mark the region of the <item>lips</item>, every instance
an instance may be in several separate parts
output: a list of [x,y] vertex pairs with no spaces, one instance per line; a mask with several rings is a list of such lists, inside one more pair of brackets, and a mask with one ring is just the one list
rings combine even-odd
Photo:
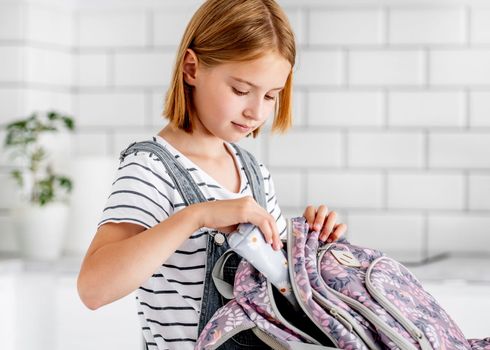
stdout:
[[253,129],[253,127],[251,126],[249,126],[233,122],[231,123],[233,124],[241,130],[244,131],[248,131]]

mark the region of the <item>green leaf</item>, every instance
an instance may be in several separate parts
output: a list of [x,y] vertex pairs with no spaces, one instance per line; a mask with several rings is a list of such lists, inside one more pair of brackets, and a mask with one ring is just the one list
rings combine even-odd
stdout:
[[19,186],[22,187],[24,183],[23,180],[22,172],[21,171],[16,169],[17,170],[12,170],[11,173],[12,177],[16,180]]
[[55,111],[51,111],[49,112],[48,112],[47,116],[49,120],[55,120],[57,117],[58,116],[56,112]]
[[[59,113],[54,110],[47,111],[49,112],[39,114],[35,112],[22,119],[11,122],[4,126],[0,127],[6,130],[6,136],[4,142],[4,147],[11,149],[12,156],[27,159],[28,163],[24,167],[30,171],[34,178],[45,170],[47,174],[44,178],[33,183],[30,195],[31,201],[43,205],[55,200],[57,191],[71,192],[73,188],[73,184],[70,178],[62,175],[54,174],[51,168],[45,162],[47,155],[46,151],[38,144],[40,135],[49,132],[56,132],[62,129],[75,130],[75,121],[71,116]],[[22,186],[25,179],[23,177],[24,173],[18,170],[13,170],[12,175],[19,185]]]
[[65,116],[64,115],[63,120],[64,124],[66,128],[70,130],[74,130],[75,126],[74,120],[72,118]]
[[73,185],[71,179],[65,176],[58,176],[57,178],[59,182],[60,187],[65,189],[67,193],[70,193],[72,191]]

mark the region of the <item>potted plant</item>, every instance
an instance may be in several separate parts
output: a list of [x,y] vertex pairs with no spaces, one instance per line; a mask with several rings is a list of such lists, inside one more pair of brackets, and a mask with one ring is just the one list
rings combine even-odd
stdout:
[[6,150],[15,161],[14,169],[10,173],[19,187],[20,199],[12,210],[12,216],[19,240],[19,247],[23,256],[30,259],[45,260],[53,260],[60,256],[63,244],[63,240],[68,212],[68,203],[69,195],[72,190],[72,180],[68,177],[56,173],[49,153],[43,143],[43,136],[66,129],[73,132],[75,126],[73,118],[53,111],[45,113],[33,113],[24,119],[13,121],[5,126],[6,134],[4,146]]

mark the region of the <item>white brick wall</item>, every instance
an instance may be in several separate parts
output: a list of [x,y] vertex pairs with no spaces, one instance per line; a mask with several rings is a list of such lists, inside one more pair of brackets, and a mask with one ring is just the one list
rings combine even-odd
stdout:
[[384,115],[385,99],[382,92],[366,90],[368,91],[311,91],[308,95],[309,121],[310,125],[337,126],[353,127],[358,126],[384,126]]
[[79,124],[81,127],[86,126],[112,126],[117,125],[118,127],[129,126],[144,126],[144,105],[145,103],[144,94],[140,92],[130,93],[116,92],[93,93],[80,93],[78,97],[78,102]]
[[484,44],[490,42],[490,8],[475,7],[471,13],[472,19],[470,24],[471,36],[471,43],[476,44]]
[[328,86],[334,86],[344,84],[345,80],[344,67],[344,61],[342,52],[338,51],[328,51],[305,49],[305,50],[298,52],[297,63],[295,67],[295,85],[305,87]]
[[483,86],[488,85],[490,78],[490,67],[488,63],[490,59],[490,50],[482,48],[470,48],[468,49],[435,49],[430,52],[429,64],[430,66],[430,84],[437,86]]
[[440,132],[434,132],[430,135],[429,142],[429,166],[432,168],[463,168],[467,169],[476,168],[490,168],[490,132],[478,131],[469,132],[461,131],[452,133]]
[[[280,203],[287,215],[300,215],[307,204],[325,204],[341,213],[350,238],[362,244],[374,246],[407,260],[416,260],[444,251],[490,251],[490,49],[490,9],[484,2],[475,0],[444,1],[378,0],[339,1],[333,0],[280,0],[289,16],[297,38],[298,54],[295,70],[294,129],[285,135],[271,137],[265,134],[255,140],[248,139],[241,142],[268,165],[274,176]],[[86,1],[25,0],[16,2],[0,2],[0,124],[37,109],[58,108],[77,117],[78,130],[74,139],[75,155],[116,155],[128,142],[154,134],[166,123],[161,114],[177,46],[186,24],[202,0]],[[0,202],[0,223],[8,225],[9,200]],[[9,163],[2,155],[0,163],[0,178],[7,177]],[[3,181],[2,198],[8,198],[12,190]]]
[[323,10],[310,12],[308,31],[310,34],[309,43],[312,45],[352,45],[361,44],[370,45],[383,44],[384,35],[384,20],[383,22],[384,13],[377,8],[366,10],[357,10],[353,9],[349,10]]
[[376,248],[382,251],[389,252],[392,256],[396,256],[405,261],[419,261],[424,258],[425,250],[425,220],[423,214],[401,213],[387,211],[383,212],[355,211],[349,215],[349,239],[357,244],[367,246],[373,246],[373,241],[376,242]]
[[411,44],[416,45],[427,44],[436,46],[446,44],[463,44],[466,38],[466,9],[462,6],[455,6],[452,8],[431,8],[427,9],[409,8],[395,8],[390,10],[389,19],[389,42],[393,44]]
[[350,52],[348,61],[349,69],[349,85],[370,86],[418,86],[423,84],[425,80],[425,65],[424,52],[419,50],[383,49],[373,50],[370,49],[366,50],[358,50]]
[[141,47],[145,46],[147,38],[146,32],[147,22],[147,18],[143,8],[139,11],[88,11],[90,12],[81,11],[78,15],[78,36],[77,41],[80,48],[103,48],[101,49],[124,47],[122,48],[135,47]]
[[335,171],[309,171],[307,177],[307,203],[314,205],[326,204],[332,210],[354,208],[382,208],[385,194],[383,176],[381,172],[371,172]]
[[2,5],[2,11],[0,11],[0,40],[21,40],[24,34],[23,22],[25,15],[26,17],[24,6],[19,3],[7,3]]
[[117,86],[128,86],[151,87],[159,88],[164,84],[168,84],[171,78],[173,63],[175,59],[175,54],[154,52],[143,52],[139,53],[128,53],[116,54],[114,60],[114,84]]
[[422,132],[412,132],[408,131],[404,132],[396,131],[382,131],[360,132],[354,131],[349,133],[348,141],[347,145],[348,149],[348,164],[350,167],[405,168],[421,168],[424,164],[424,138]]
[[449,209],[462,210],[464,207],[464,178],[462,174],[441,174],[435,173],[417,173],[413,174],[407,173],[393,173],[388,176],[388,208],[414,209]]
[[389,119],[389,125],[395,126],[444,127],[466,127],[467,113],[466,94],[461,91],[393,91],[389,93],[389,109],[388,113]]
[[62,8],[48,8],[44,6],[36,4],[29,4],[25,13],[25,31],[27,40],[40,44],[48,44],[65,47],[70,47],[73,45],[74,35],[74,23],[73,12]]

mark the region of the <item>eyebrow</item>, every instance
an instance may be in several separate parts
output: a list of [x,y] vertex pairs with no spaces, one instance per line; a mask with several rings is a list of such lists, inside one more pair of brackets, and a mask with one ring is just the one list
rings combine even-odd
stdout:
[[[244,83],[256,88],[258,88],[258,86],[246,80],[236,77],[232,77],[232,79],[236,80],[236,81]],[[269,91],[277,90],[281,90],[284,88],[282,87],[277,87],[279,88],[274,88]]]

